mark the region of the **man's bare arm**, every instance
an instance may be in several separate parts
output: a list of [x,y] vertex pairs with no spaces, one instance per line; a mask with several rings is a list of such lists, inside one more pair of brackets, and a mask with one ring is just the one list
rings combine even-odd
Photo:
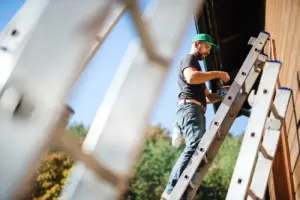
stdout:
[[205,72],[199,71],[196,69],[192,67],[187,67],[183,72],[185,78],[188,84],[200,84],[210,80],[217,79],[215,78],[221,79],[226,82],[230,79],[228,74],[226,72],[216,71]]

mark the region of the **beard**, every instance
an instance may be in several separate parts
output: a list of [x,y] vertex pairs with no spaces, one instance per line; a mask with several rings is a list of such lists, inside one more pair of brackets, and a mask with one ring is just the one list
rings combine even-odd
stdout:
[[206,58],[209,54],[206,52],[201,53],[199,49],[197,49],[194,54],[195,54],[196,58],[200,61],[205,59],[205,56]]
[[200,54],[201,58],[203,59],[209,55],[206,53],[202,53],[204,54]]
[[200,53],[200,51],[196,51],[195,54],[196,58],[200,61],[204,59],[203,54]]

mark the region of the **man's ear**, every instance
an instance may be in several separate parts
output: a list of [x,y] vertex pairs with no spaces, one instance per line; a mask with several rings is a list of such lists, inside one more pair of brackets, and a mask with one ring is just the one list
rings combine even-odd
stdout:
[[199,42],[197,41],[196,40],[193,44],[193,46],[194,48],[198,48]]

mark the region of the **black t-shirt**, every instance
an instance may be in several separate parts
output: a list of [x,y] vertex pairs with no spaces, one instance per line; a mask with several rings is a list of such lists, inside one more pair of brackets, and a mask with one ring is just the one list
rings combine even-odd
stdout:
[[202,105],[206,107],[205,87],[205,83],[199,84],[195,84],[191,85],[186,82],[183,72],[185,68],[190,67],[192,67],[198,70],[198,71],[202,71],[198,60],[193,54],[188,54],[183,57],[181,61],[180,66],[178,82],[180,90],[179,97],[179,99],[193,99],[198,101],[203,104]]

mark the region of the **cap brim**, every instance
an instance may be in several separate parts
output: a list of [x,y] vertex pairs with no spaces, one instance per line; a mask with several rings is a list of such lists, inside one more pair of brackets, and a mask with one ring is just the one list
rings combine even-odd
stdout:
[[212,50],[215,51],[219,48],[216,44],[209,42],[205,40],[199,40],[196,39],[192,40],[192,42],[201,41],[207,42],[206,43],[211,45],[212,46]]

